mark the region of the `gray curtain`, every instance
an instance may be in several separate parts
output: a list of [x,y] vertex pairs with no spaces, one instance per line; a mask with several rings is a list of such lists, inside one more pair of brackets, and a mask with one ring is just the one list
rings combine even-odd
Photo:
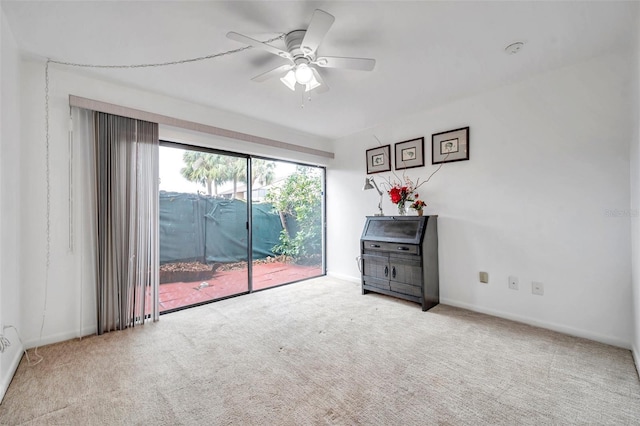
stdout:
[[95,157],[97,229],[97,322],[98,334],[114,330],[118,330],[144,323],[146,319],[158,320],[158,275],[159,271],[158,226],[158,124],[96,112],[95,117]]

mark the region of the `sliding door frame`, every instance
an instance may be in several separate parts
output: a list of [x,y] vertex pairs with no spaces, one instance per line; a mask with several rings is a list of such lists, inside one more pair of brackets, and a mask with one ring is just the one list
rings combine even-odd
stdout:
[[252,197],[253,193],[252,176],[252,160],[256,159],[270,161],[280,162],[312,168],[322,169],[321,207],[322,221],[321,233],[322,257],[321,276],[326,275],[326,235],[327,231],[326,210],[326,167],[289,160],[285,160],[263,156],[246,154],[209,147],[205,147],[186,143],[169,141],[161,139],[159,142],[159,147],[167,147],[200,152],[212,154],[216,154],[246,159],[247,177],[246,187],[247,215],[246,225],[247,231],[247,278],[248,290],[246,291],[216,299],[201,302],[191,305],[160,312],[161,315],[234,297],[253,293],[299,282],[309,278],[306,278],[276,285],[267,288],[255,290],[253,288],[253,238],[252,231],[253,223],[252,206],[253,201]]
[[[327,246],[326,241],[327,230],[326,197],[326,167],[318,165],[310,164],[294,161],[255,155],[250,155],[250,159],[258,159],[270,161],[277,161],[301,166],[323,170],[322,177],[321,198],[322,230],[321,234],[322,256],[321,276],[326,275],[326,250]],[[281,284],[256,291],[260,291],[294,283],[305,280],[308,278],[303,279]]]

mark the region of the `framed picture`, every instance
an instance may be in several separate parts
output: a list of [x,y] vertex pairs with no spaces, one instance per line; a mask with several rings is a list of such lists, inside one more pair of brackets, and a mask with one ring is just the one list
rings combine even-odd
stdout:
[[432,164],[436,164],[459,161],[469,160],[469,127],[465,127],[432,135]]
[[390,157],[390,145],[386,145],[376,148],[366,150],[367,174],[383,172],[391,170]]
[[397,143],[394,145],[395,155],[395,169],[398,170],[424,166],[424,137],[419,138]]

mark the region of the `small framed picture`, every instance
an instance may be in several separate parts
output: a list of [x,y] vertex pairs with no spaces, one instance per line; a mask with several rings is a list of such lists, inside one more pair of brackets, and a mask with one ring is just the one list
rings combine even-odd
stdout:
[[418,138],[394,144],[395,156],[395,169],[398,170],[424,166],[424,137]]
[[380,172],[391,171],[390,156],[390,145],[383,146],[366,150],[367,174],[379,173]]
[[469,127],[465,127],[432,135],[432,164],[437,164],[449,162],[469,160]]

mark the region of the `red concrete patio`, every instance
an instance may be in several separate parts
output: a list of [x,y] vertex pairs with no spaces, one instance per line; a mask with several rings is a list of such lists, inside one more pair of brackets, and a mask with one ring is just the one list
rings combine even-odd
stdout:
[[[226,297],[248,291],[247,269],[228,271],[217,271],[212,279],[189,282],[181,282],[160,284],[159,291],[159,298],[160,312],[166,311]],[[319,265],[307,266],[276,262],[274,263],[258,264],[253,264],[253,289],[256,290],[268,288],[287,283],[322,275],[322,269]]]

